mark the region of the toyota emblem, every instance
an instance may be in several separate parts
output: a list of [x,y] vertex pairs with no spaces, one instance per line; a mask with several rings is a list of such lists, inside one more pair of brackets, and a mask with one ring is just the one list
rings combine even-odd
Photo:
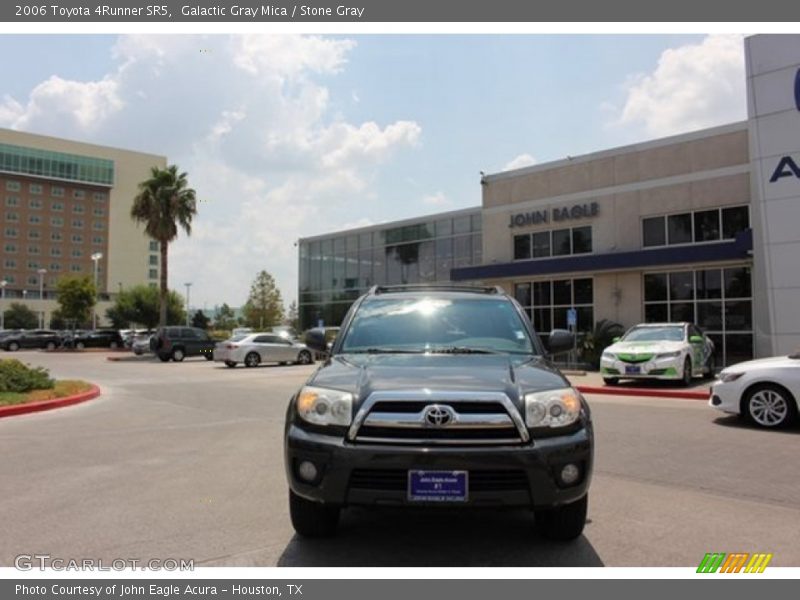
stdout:
[[425,407],[424,418],[426,423],[431,426],[438,427],[444,427],[451,423],[455,420],[455,415],[452,409],[448,406],[436,404]]

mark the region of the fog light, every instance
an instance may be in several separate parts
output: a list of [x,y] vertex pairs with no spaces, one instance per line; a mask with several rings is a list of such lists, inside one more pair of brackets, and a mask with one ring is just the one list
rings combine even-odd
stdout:
[[571,463],[564,466],[561,471],[560,476],[562,482],[566,485],[571,485],[577,482],[580,476],[580,470],[578,466]]
[[301,461],[298,466],[297,470],[299,477],[307,482],[312,482],[317,479],[318,473],[318,469],[312,462],[308,461]]

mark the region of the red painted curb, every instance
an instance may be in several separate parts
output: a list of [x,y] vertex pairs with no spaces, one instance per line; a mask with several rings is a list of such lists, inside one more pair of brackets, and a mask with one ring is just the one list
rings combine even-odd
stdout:
[[675,391],[669,390],[661,390],[638,388],[624,388],[604,386],[575,386],[581,393],[592,394],[605,394],[623,396],[632,396],[698,400],[708,400],[710,392]]
[[61,398],[13,405],[0,407],[0,418],[21,414],[44,411],[81,403],[95,398],[99,396],[101,392],[98,386],[93,385],[89,391]]

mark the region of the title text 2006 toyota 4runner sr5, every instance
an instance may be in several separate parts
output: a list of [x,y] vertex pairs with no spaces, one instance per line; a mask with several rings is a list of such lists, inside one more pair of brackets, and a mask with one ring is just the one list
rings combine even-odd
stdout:
[[[341,509],[349,506],[488,507],[527,507],[533,509],[537,526],[548,539],[570,540],[583,533],[593,455],[593,434],[589,408],[583,398],[546,357],[572,348],[573,334],[563,330],[551,331],[544,348],[520,305],[498,288],[401,286],[376,287],[352,304],[328,358],[289,402],[285,432],[285,463],[290,489],[290,515],[296,532],[309,537],[334,535]],[[328,350],[322,330],[311,330],[305,342],[320,353]]]

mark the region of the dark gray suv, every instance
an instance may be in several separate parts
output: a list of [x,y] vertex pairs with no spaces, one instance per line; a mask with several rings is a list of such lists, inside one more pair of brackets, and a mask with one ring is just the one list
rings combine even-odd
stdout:
[[[289,402],[285,432],[285,463],[289,484],[290,514],[295,531],[311,538],[335,534],[341,509],[348,506],[495,507],[529,507],[535,511],[535,522],[546,537],[563,540],[574,539],[583,532],[593,457],[593,436],[589,407],[581,396],[546,357],[572,348],[573,335],[560,329],[551,332],[545,350],[520,305],[498,288],[400,286],[375,288],[352,304],[328,358]],[[315,350],[326,351],[323,330],[310,330],[305,342]]]

